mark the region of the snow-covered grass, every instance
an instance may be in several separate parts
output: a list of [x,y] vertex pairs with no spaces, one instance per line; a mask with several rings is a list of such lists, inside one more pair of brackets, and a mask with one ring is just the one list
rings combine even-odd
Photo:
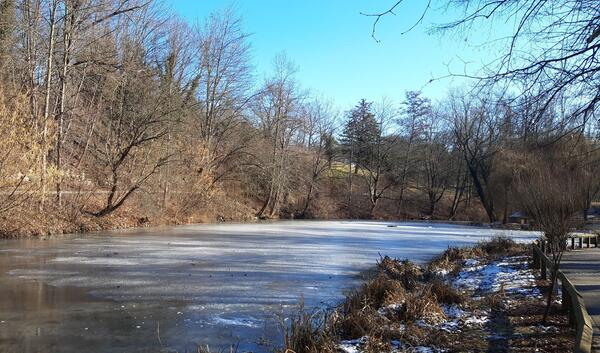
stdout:
[[[442,353],[446,350],[437,348],[424,346],[412,346],[408,344],[405,344],[397,340],[392,340],[390,344],[392,348],[391,353],[398,353],[402,352],[411,353]],[[341,341],[338,345],[338,349],[343,353],[361,353],[364,351],[360,348],[367,343],[369,337],[363,337],[358,339]]]
[[453,281],[453,285],[460,289],[472,292],[478,296],[482,296],[502,292],[540,298],[541,294],[537,287],[534,274],[532,270],[528,268],[527,264],[526,257],[509,257],[503,259],[485,264],[476,259],[471,259],[465,260],[463,269],[456,277]]
[[[450,251],[451,255],[440,261],[452,269],[435,266],[428,268],[435,281],[440,279],[468,297],[464,303],[439,303],[443,313],[430,313],[413,322],[404,322],[396,327],[396,332],[402,333],[410,331],[412,326],[429,333],[428,335],[459,335],[463,332],[479,331],[482,338],[492,339],[496,336],[503,338],[492,329],[492,308],[481,299],[499,295],[507,304],[511,302],[509,298],[541,298],[542,296],[538,288],[533,271],[528,266],[526,256],[483,256],[461,259],[466,254],[479,254],[481,250]],[[429,345],[413,345],[417,343],[407,335],[407,339],[389,341],[392,348],[390,352],[425,352],[429,353],[444,352],[447,347],[431,344],[434,340],[428,339]],[[371,352],[368,347],[369,336],[342,341],[337,345],[340,351],[346,353],[356,353]],[[386,303],[375,312],[386,319],[402,317],[402,312],[407,310],[407,299],[396,302]],[[554,329],[550,327],[544,330],[549,332]]]

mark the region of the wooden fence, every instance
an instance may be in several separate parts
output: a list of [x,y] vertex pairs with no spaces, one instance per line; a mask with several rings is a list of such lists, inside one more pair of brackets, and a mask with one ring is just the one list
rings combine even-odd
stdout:
[[[557,277],[562,286],[562,304],[564,309],[568,310],[569,314],[569,320],[576,328],[575,353],[591,353],[592,347],[592,342],[593,330],[592,321],[586,309],[582,295],[577,291],[575,287],[563,273],[559,269]],[[542,278],[547,278],[547,271],[552,269],[552,261],[542,251],[537,245],[533,245],[533,255],[534,267],[541,269]]]

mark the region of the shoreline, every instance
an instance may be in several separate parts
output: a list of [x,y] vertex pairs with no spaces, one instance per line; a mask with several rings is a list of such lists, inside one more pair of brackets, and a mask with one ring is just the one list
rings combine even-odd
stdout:
[[[517,244],[506,239],[498,239],[467,248],[450,248],[422,267],[411,262],[384,257],[378,262],[375,273],[360,287],[351,292],[340,306],[324,316],[336,319],[323,318],[316,328],[311,315],[300,311],[288,331],[283,352],[287,349],[300,353],[332,352],[355,353],[395,352],[425,352],[430,353],[464,351],[476,351],[503,352],[507,350],[517,350],[521,352],[563,352],[572,350],[575,340],[575,333],[560,305],[560,297],[555,297],[548,322],[541,325],[540,320],[544,307],[546,283],[538,279],[538,271],[533,267],[530,247]],[[418,310],[424,306],[429,310]]]
[[209,222],[193,222],[187,223],[177,222],[137,224],[115,224],[108,222],[100,222],[91,227],[82,224],[57,231],[40,231],[32,233],[28,231],[17,233],[13,231],[7,232],[0,230],[0,240],[37,239],[45,240],[48,239],[59,239],[63,237],[78,237],[96,233],[107,232],[123,232],[141,230],[155,230],[194,226],[213,225],[233,225],[283,223],[288,222],[322,222],[335,221],[342,222],[365,221],[387,223],[441,224],[473,227],[478,228],[523,231],[528,231],[528,229],[523,229],[517,224],[495,224],[473,221],[428,220],[416,219],[373,219],[351,218],[306,218],[302,219],[286,218],[274,218],[272,219],[263,219],[220,221],[217,220]]
[[[83,258],[78,260],[71,256],[81,256],[79,255],[72,255],[73,251],[68,252],[65,256],[66,263],[76,264],[81,263],[98,263],[95,261],[99,259],[101,264],[105,264],[109,261],[115,261],[114,264],[117,265],[120,263],[120,259],[128,258],[130,255],[138,252],[142,254],[148,252],[152,253],[152,250],[148,251],[139,249],[129,249],[134,251],[132,253],[128,252],[123,249],[122,250],[118,244],[116,246],[105,248],[95,253],[88,253],[82,254]],[[194,282],[198,283],[201,278],[210,278],[205,271],[198,267],[198,263],[196,259],[192,260],[183,260],[188,264],[182,269],[184,274],[191,272],[193,276],[189,280],[187,276],[179,277],[185,282]],[[435,250],[427,252],[429,255],[418,260],[414,259],[419,262],[417,263],[426,264],[432,257],[437,256],[445,250],[449,246],[456,243],[446,240],[446,242],[441,245],[436,247]],[[456,237],[460,237],[460,234],[466,235],[471,234],[473,235],[478,234],[482,234],[493,235],[493,232],[485,230],[478,230],[471,232],[465,227],[465,231],[455,231],[453,225],[449,227],[441,227],[444,228],[449,228],[442,234],[455,234]],[[367,228],[372,229],[376,233],[382,233],[380,232],[395,234],[396,231],[386,228],[385,224],[375,224],[368,222],[371,224],[367,224]],[[377,250],[369,252],[369,256],[364,258],[363,264],[365,269],[372,269],[374,261],[378,258]],[[386,249],[381,252],[386,252],[402,258],[407,256],[412,258],[413,254],[409,251],[401,251],[399,252],[393,251],[394,246],[389,246],[384,248],[376,248],[379,249]],[[424,233],[436,233],[435,226],[431,227],[423,226],[421,230]],[[341,228],[343,229],[340,231],[346,234],[348,230],[354,228],[351,224],[347,224]],[[361,233],[359,226],[357,233],[347,239],[359,238],[365,235]],[[479,239],[471,238],[470,244],[474,244],[478,241],[482,241],[489,237],[482,237]],[[409,245],[414,243],[409,236],[409,243],[405,243],[397,244],[397,246],[407,248],[405,244]],[[191,234],[193,230],[190,232],[185,230],[183,231],[173,232],[185,236]],[[266,226],[270,231],[275,233],[279,231],[279,227]],[[340,300],[344,299],[342,294],[347,292],[345,291],[337,291],[331,294],[339,294]],[[320,232],[320,233],[324,240],[330,233],[324,230]],[[75,277],[85,276],[85,273],[81,274],[75,266],[76,272]],[[356,288],[361,281],[354,282],[348,287]],[[136,237],[124,237],[123,241],[128,242]],[[331,264],[328,271],[332,271],[337,264]],[[287,289],[283,289],[283,293],[288,293],[292,287],[288,287]],[[239,226],[234,229],[241,230],[248,227]],[[179,248],[174,248],[169,251],[176,253],[180,253],[175,249]],[[323,259],[323,265],[324,267],[329,260]],[[321,225],[315,225],[314,228],[323,229]],[[261,237],[260,233],[253,232],[256,237]],[[54,267],[47,267],[46,271],[52,271]],[[180,245],[186,247],[191,244],[183,243]],[[60,278],[60,274],[53,275],[54,278]],[[91,239],[91,244],[96,244],[96,240]],[[411,227],[406,227],[407,231],[412,232]],[[383,236],[377,239],[386,239],[389,237]],[[283,243],[286,241],[283,237],[279,240]],[[236,275],[245,276],[241,271]],[[194,290],[195,295],[199,294],[198,290]],[[398,230],[398,234],[402,234],[403,230]],[[294,301],[291,305],[296,305],[298,301]],[[210,233],[213,228],[211,228],[206,231]],[[441,235],[441,239],[445,239],[445,235]],[[154,271],[146,271],[146,273],[154,273]],[[249,278],[252,278],[252,274],[249,272]],[[180,256],[187,259],[185,254]],[[63,267],[64,271],[68,269],[68,267]],[[327,278],[323,283],[323,284],[327,283]],[[285,231],[286,227],[280,228]],[[201,258],[202,252],[198,253]],[[169,240],[165,240],[164,243],[169,242]],[[311,303],[315,303],[315,301],[308,301]],[[140,263],[145,263],[142,259]],[[117,276],[117,278],[122,278],[121,276]],[[198,240],[203,241],[200,237]],[[142,237],[142,239],[146,239],[146,237]],[[228,274],[226,278],[230,278]],[[115,250],[119,253],[114,253]],[[314,221],[308,221],[309,223]],[[160,234],[160,232],[154,234]],[[200,276],[195,276],[198,275],[203,274]],[[239,278],[245,278],[244,276]],[[293,281],[289,282],[293,284]],[[262,349],[257,351],[263,351]],[[365,277],[361,275],[360,277]],[[435,229],[428,229],[433,228]],[[195,263],[188,263],[193,262]]]

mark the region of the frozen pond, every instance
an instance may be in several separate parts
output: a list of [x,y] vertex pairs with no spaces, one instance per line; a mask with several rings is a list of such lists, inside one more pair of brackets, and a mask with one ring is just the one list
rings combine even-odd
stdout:
[[239,342],[239,351],[270,352],[269,342],[279,343],[279,337],[272,335],[302,298],[307,306],[333,304],[341,298],[344,290],[359,283],[360,273],[372,267],[381,254],[423,262],[450,246],[462,246],[501,234],[510,236],[520,241],[532,241],[538,234],[531,232],[503,231],[457,225],[355,221],[292,221],[262,224],[204,225],[104,233],[52,240],[0,241],[0,351],[20,353],[129,352],[169,352],[168,348],[181,352],[196,351],[196,344],[209,345],[214,350]]

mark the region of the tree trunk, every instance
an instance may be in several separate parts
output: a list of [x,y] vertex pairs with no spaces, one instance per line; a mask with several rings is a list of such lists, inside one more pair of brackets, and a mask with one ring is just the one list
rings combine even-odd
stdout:
[[492,201],[487,196],[487,194],[484,189],[478,174],[470,162],[469,164],[469,171],[471,175],[476,191],[483,205],[490,222],[491,224],[497,221],[496,217],[494,213],[494,209]]
[[375,217],[375,210],[377,206],[378,200],[380,199],[376,198],[373,200],[371,200],[370,215],[370,216],[373,220]]
[[45,95],[44,112],[42,124],[42,150],[41,173],[40,179],[41,185],[41,195],[40,210],[42,210],[44,206],[47,189],[47,183],[48,145],[47,147],[48,139],[48,127],[50,111],[51,84],[53,65],[53,58],[55,39],[56,17],[57,2],[55,1],[51,4],[50,15],[50,22],[49,43],[47,59],[47,67],[45,87]]
[[435,210],[436,202],[433,198],[430,197],[429,214],[431,218],[433,218]]
[[[70,28],[66,21],[70,18],[69,7],[65,2],[65,9],[63,31],[64,50],[63,57],[61,79],[59,109],[57,125],[56,150],[56,167],[59,172],[61,168],[61,158],[63,134],[64,118],[66,106],[66,98],[67,80],[70,50]],[[61,180],[59,176],[56,185],[56,200],[59,207],[62,203]]]
[[305,218],[307,210],[308,210],[312,198],[312,194],[314,187],[312,181],[311,184],[310,183],[309,188],[306,199],[305,204],[302,211],[300,215],[300,218]]
[[503,218],[502,222],[503,224],[507,224],[508,220],[508,187],[505,187],[504,190],[504,199]]
[[462,196],[465,187],[466,182],[463,178],[461,182],[458,178],[457,181],[451,207],[449,216],[449,220],[453,220],[456,215]]

